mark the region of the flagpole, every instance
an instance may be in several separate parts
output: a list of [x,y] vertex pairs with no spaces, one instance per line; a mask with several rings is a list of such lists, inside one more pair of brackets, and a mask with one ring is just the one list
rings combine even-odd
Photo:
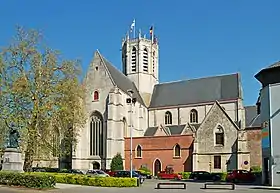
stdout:
[[136,37],[136,20],[134,18],[134,30],[133,28],[134,36],[134,40]]

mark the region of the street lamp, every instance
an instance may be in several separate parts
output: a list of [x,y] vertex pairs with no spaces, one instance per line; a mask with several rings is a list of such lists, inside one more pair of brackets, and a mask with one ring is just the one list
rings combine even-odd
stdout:
[[130,106],[130,111],[129,109],[130,115],[130,176],[132,179],[132,168],[133,170],[132,165],[132,128],[133,130],[132,125],[132,105],[136,103],[136,98],[133,98],[133,93],[134,93],[132,89],[130,89],[126,91],[128,92],[130,97],[126,99],[127,104],[131,105]]

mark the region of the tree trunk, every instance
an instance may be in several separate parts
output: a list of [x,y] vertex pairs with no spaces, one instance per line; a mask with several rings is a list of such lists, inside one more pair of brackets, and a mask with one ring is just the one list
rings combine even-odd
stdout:
[[26,151],[25,152],[25,157],[23,169],[25,172],[29,172],[32,171],[33,158],[34,158],[35,151],[34,148],[35,150],[35,145],[33,135],[30,135],[28,142]]

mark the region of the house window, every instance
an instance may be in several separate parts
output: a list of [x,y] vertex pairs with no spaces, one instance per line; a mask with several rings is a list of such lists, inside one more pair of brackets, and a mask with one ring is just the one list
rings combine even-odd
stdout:
[[136,149],[136,158],[142,158],[142,149],[140,145],[138,145]]
[[222,127],[220,126],[219,125],[215,132],[215,144],[218,145],[222,145],[223,147],[224,143],[224,131]]
[[193,108],[190,112],[190,123],[198,123],[198,112],[194,109]]
[[99,92],[98,91],[94,91],[93,98],[94,102],[95,101],[99,100]]
[[165,124],[168,125],[168,124],[171,125],[172,123],[172,116],[171,112],[167,111],[165,114]]
[[174,147],[174,157],[180,157],[181,155],[181,149],[179,144],[176,144]]
[[214,156],[214,169],[221,169],[221,156]]

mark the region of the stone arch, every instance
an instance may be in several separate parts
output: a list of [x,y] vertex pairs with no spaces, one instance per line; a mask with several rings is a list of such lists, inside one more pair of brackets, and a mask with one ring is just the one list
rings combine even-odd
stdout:
[[171,125],[172,123],[172,113],[170,111],[166,111],[165,114],[165,125]]
[[137,158],[141,158],[142,156],[142,150],[143,150],[141,145],[139,144],[138,144],[135,149],[135,157]]
[[198,123],[198,111],[196,109],[192,109],[190,112],[190,123]]
[[98,169],[99,171],[100,167],[100,163],[96,161],[93,161],[92,164],[92,169]]
[[178,143],[174,145],[173,149],[174,153],[174,157],[181,157],[181,148],[179,144]]
[[90,119],[89,128],[89,132],[90,156],[93,156],[98,155],[101,157],[103,157],[104,137],[104,129],[103,118],[102,114],[99,111],[95,111],[91,114]]
[[162,169],[162,164],[159,158],[156,158],[153,163],[153,172],[154,176],[157,176],[158,172],[160,172]]
[[220,145],[220,146],[222,145],[223,146],[225,141],[224,128],[219,124],[218,124],[214,131],[215,143],[215,145]]

